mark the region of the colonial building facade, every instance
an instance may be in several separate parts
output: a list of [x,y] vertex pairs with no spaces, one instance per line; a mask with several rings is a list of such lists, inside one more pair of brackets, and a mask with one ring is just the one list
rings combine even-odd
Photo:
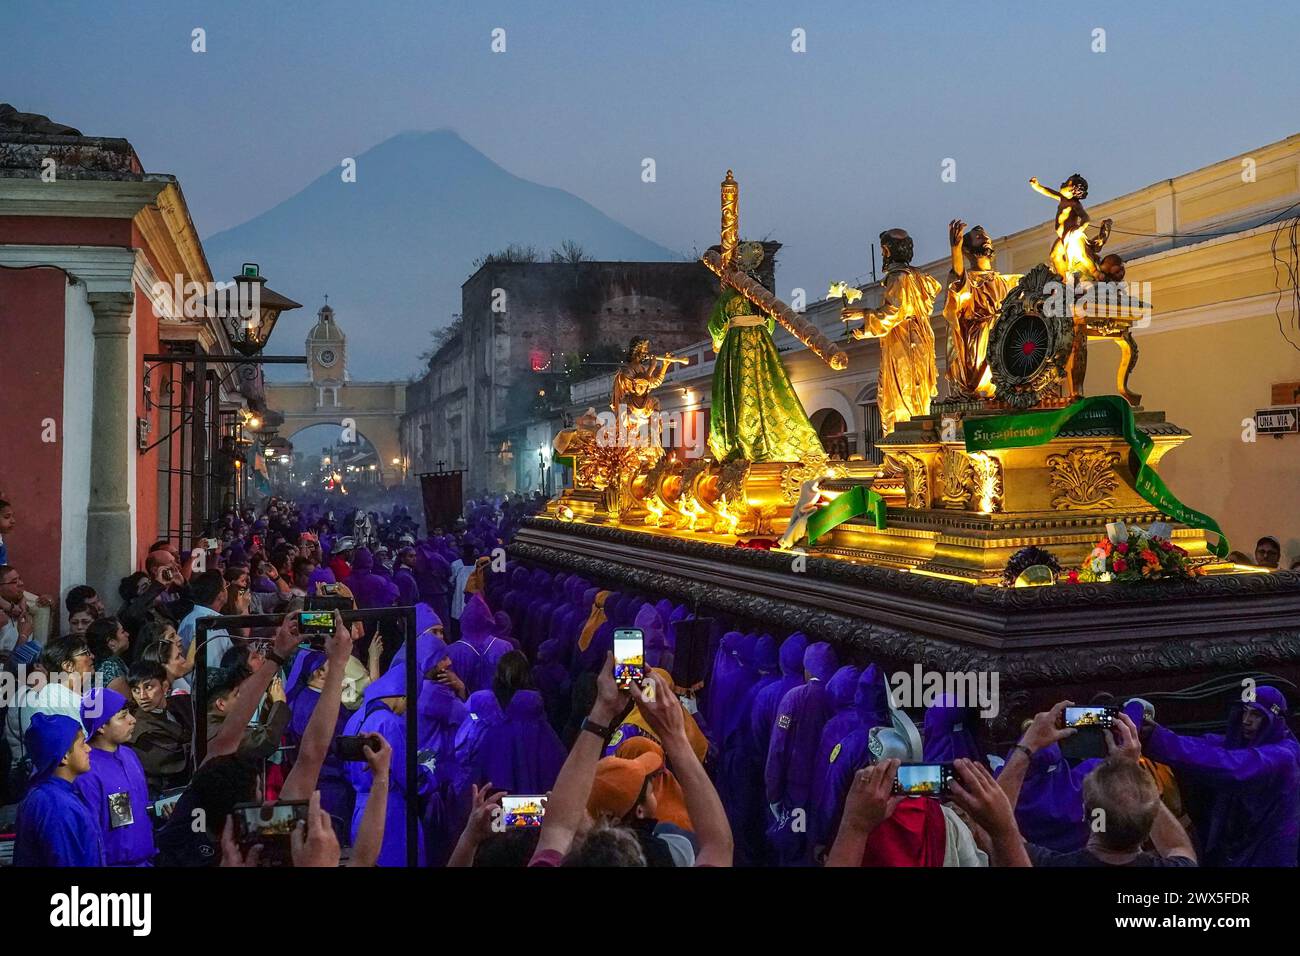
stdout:
[[126,139],[90,137],[40,116],[0,106],[0,394],[6,439],[0,457],[0,495],[14,504],[19,525],[7,538],[8,552],[31,591],[54,595],[87,581],[112,603],[120,579],[140,566],[149,545],[162,537],[189,549],[223,507],[235,506],[242,486],[238,444],[247,410],[261,403],[261,375],[254,366],[204,361],[204,355],[229,355],[233,351],[220,320],[186,315],[185,302],[167,291],[192,282],[206,288],[213,279],[178,181],[171,175],[146,172]]

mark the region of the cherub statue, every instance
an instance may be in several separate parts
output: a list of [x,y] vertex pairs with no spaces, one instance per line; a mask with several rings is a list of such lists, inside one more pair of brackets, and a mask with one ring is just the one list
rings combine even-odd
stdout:
[[913,240],[904,229],[892,229],[879,234],[884,272],[882,305],[877,309],[845,306],[840,318],[847,323],[862,318],[864,326],[851,332],[855,339],[881,338],[881,354],[877,398],[884,436],[892,433],[896,422],[929,414],[931,401],[937,393],[937,369],[934,334],[930,319],[936,297],[941,287],[937,280],[912,266]]
[[[967,233],[965,222],[955,219],[950,223],[949,236],[952,259],[943,311],[948,327],[946,376],[953,396],[964,399],[991,398],[995,391],[988,362],[987,351],[990,329],[1008,292],[1020,279],[1019,275],[1000,274],[995,268],[995,248],[992,240],[982,226],[976,226]],[[969,256],[971,268],[965,263]]]
[[1099,274],[1098,255],[1108,239],[1112,226],[1112,219],[1103,219],[1096,239],[1087,237],[1086,228],[1090,220],[1082,201],[1088,194],[1088,182],[1076,172],[1062,184],[1058,191],[1042,186],[1035,176],[1029,180],[1031,187],[1041,194],[1058,201],[1055,229],[1057,237],[1050,252],[1049,261],[1054,272],[1062,278],[1076,272],[1086,279],[1097,279]]

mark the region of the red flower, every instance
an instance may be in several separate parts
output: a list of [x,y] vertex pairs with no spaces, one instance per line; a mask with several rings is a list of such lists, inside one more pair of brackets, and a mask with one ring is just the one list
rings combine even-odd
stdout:
[[1120,542],[1115,546],[1115,550],[1122,554],[1126,554],[1129,549],[1128,542]]
[[1169,551],[1173,550],[1173,545],[1169,541],[1161,539],[1159,543],[1160,550]]
[[1114,572],[1121,573],[1128,569],[1128,563],[1122,558],[1116,558],[1113,563]]
[[1079,571],[1072,569],[1067,572],[1067,581],[1070,583],[1079,583]]

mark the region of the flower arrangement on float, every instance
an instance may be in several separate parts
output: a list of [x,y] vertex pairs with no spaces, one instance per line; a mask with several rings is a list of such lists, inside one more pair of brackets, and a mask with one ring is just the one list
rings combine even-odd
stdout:
[[1134,583],[1163,580],[1186,579],[1204,574],[1204,570],[1193,564],[1186,550],[1172,543],[1168,523],[1154,523],[1149,530],[1117,523],[1107,524],[1107,535],[1099,541],[1082,565],[1063,574],[1059,580],[1064,583],[1109,582]]

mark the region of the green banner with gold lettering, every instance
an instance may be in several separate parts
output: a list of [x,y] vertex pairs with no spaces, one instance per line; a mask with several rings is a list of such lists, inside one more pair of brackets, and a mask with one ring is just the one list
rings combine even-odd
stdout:
[[1129,403],[1120,396],[1109,395],[1085,398],[1059,410],[1037,411],[969,420],[964,423],[966,450],[972,452],[1032,446],[1046,443],[1068,427],[1110,428],[1126,440],[1139,463],[1133,486],[1146,501],[1174,520],[1192,527],[1210,531],[1218,536],[1218,542],[1209,546],[1212,553],[1221,558],[1229,553],[1228,538],[1213,518],[1181,503],[1147,461],[1154,444],[1152,439],[1138,429]]

